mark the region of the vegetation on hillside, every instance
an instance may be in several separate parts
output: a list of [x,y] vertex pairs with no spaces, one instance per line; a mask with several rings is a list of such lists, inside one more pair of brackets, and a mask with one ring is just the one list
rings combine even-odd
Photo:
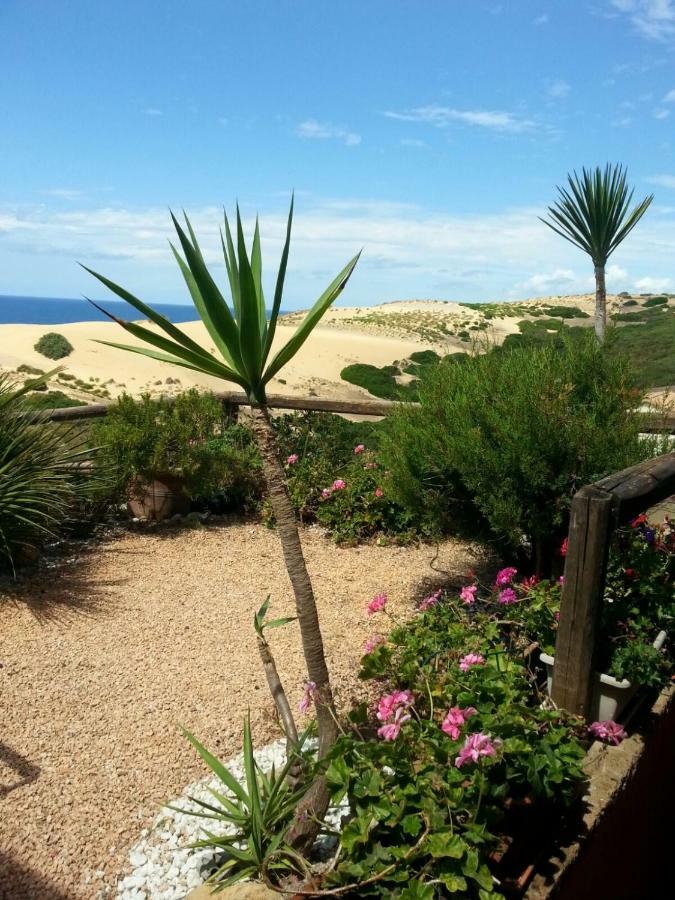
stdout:
[[72,353],[73,348],[69,341],[62,334],[54,332],[49,332],[42,336],[35,344],[34,349],[42,355],[50,359],[55,360],[61,359],[66,357]]

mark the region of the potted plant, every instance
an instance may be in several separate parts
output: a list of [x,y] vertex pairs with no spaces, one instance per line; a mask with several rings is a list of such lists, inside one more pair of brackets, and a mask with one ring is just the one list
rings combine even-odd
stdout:
[[111,474],[114,495],[127,500],[129,512],[135,516],[157,521],[188,512],[193,498],[207,498],[226,483],[231,465],[229,447],[223,439],[224,430],[221,406],[214,396],[191,389],[175,398],[171,403],[164,399],[154,399],[146,394],[137,399],[124,395],[111,407],[105,420],[94,426],[92,438],[97,447],[98,464]]

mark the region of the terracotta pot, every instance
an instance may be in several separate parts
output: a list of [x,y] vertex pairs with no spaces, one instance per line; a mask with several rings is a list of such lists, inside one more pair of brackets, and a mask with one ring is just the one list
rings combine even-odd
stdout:
[[190,499],[186,494],[183,481],[178,476],[159,474],[153,481],[145,481],[138,479],[131,485],[127,507],[130,514],[135,517],[155,521],[161,521],[177,514],[185,515],[190,510]]

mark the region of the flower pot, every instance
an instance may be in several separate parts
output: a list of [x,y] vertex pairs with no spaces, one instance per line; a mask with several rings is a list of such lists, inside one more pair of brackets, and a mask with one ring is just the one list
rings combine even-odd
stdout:
[[[628,702],[639,691],[640,685],[635,685],[626,679],[618,680],[607,674],[595,673],[595,680],[589,716],[589,720],[596,721],[616,720]],[[547,688],[550,695],[551,692],[555,658],[542,652],[540,658],[547,671]],[[660,631],[653,644],[655,649],[660,650],[666,640],[666,631]]]
[[161,521],[177,514],[186,514],[190,508],[190,499],[186,494],[183,481],[176,475],[157,475],[153,481],[136,480],[131,484],[127,506],[131,516],[154,521]]

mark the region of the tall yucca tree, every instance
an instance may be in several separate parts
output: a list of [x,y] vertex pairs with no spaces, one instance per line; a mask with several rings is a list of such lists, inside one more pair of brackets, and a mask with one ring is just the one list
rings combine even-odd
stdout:
[[[226,214],[221,240],[230,288],[232,309],[222,295],[206,265],[191,224],[185,215],[185,230],[172,213],[172,218],[182,252],[170,245],[198,313],[219,354],[219,359],[164,317],[116,283],[84,266],[92,275],[157,326],[160,332],[118,318],[96,307],[148,346],[131,346],[106,341],[102,343],[236,383],[245,391],[253,407],[253,429],[262,458],[263,470],[290,581],[292,585],[309,681],[314,682],[319,739],[319,756],[325,755],[337,737],[334,704],[313,588],[305,563],[297,524],[268,411],[265,386],[299,350],[326,311],[344,289],[361,254],[354,256],[316,301],[290,339],[270,358],[281,303],[289,253],[293,213],[292,199],[270,316],[268,321],[262,285],[262,261],[258,220],[256,222],[250,257],[246,246],[239,209],[236,213],[236,248]],[[293,835],[293,842],[300,847],[316,833],[316,818],[323,816],[329,800],[324,778],[313,784],[300,811]]]
[[540,219],[554,231],[588,254],[593,261],[596,286],[595,332],[599,342],[604,341],[607,320],[606,303],[605,268],[607,259],[638,223],[652,201],[653,195],[646,197],[629,212],[634,190],[628,188],[626,170],[619,164],[613,165],[607,164],[603,172],[599,166],[592,170],[583,169],[581,178],[575,171],[568,177],[569,190],[558,185],[559,199],[548,208],[551,219]]

